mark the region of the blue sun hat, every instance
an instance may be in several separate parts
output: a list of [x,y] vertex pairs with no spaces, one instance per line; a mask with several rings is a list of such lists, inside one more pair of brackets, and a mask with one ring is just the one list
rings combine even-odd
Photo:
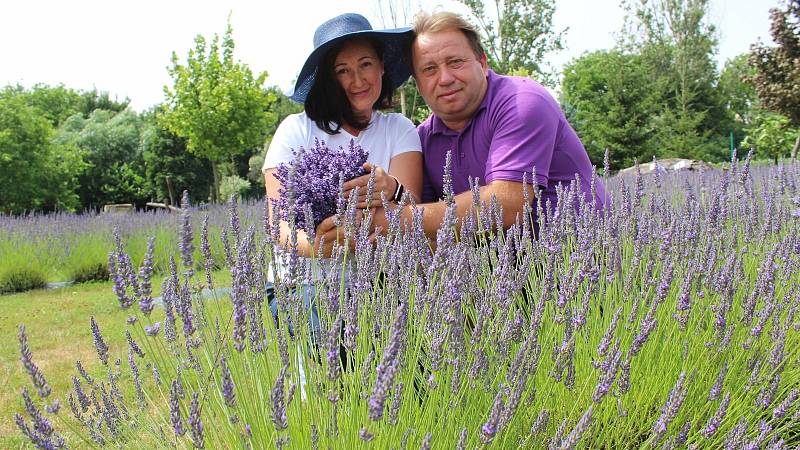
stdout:
[[326,21],[316,29],[313,39],[314,49],[302,67],[290,99],[298,103],[304,103],[309,92],[314,83],[318,67],[327,51],[336,44],[346,39],[362,36],[367,36],[381,41],[385,47],[383,56],[385,73],[389,75],[393,89],[398,87],[410,77],[411,71],[403,61],[403,45],[414,35],[410,27],[381,30],[374,30],[366,18],[358,14],[346,13]]

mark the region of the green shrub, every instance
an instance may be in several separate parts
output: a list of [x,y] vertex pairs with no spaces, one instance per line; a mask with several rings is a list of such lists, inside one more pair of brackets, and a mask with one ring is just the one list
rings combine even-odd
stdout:
[[19,292],[35,289],[44,288],[47,281],[45,273],[38,269],[29,267],[19,267],[17,268],[8,268],[0,273],[0,294]]
[[87,261],[86,263],[71,267],[70,268],[70,279],[76,283],[80,283],[92,281],[105,281],[109,280],[109,272],[107,262],[101,262]]

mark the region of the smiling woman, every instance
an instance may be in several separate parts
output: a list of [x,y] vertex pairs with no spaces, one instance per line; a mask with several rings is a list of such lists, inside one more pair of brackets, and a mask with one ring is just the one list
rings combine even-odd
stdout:
[[[275,177],[277,166],[293,162],[299,150],[349,148],[352,142],[368,152],[366,169],[375,173],[375,186],[372,198],[367,199],[358,188],[366,183],[366,176],[344,187],[358,193],[361,206],[380,204],[381,192],[388,200],[404,190],[417,199],[421,197],[422,175],[421,145],[415,127],[406,117],[395,113],[384,113],[379,110],[390,106],[394,90],[407,80],[411,72],[402,59],[403,46],[412,38],[410,28],[375,30],[365,18],[357,14],[345,14],[329,20],[318,27],[314,36],[314,51],[310,54],[301,70],[291,100],[304,104],[304,112],[288,116],[279,126],[268,149],[263,168],[267,194],[271,201],[278,201],[282,187]],[[323,237],[329,248],[337,239],[337,228],[331,227],[316,229],[317,243],[309,242],[303,229],[297,238],[298,252],[303,256],[325,251],[316,247]],[[281,225],[281,241],[285,243],[293,230],[285,220]],[[317,217],[315,221],[330,225],[334,221],[321,221],[326,217]]]

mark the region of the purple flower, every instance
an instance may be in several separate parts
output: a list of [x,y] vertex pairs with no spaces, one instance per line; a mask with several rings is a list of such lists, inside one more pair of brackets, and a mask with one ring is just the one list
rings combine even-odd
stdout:
[[126,330],[126,337],[130,347],[133,352],[137,354],[140,358],[144,358],[145,354],[138,345],[133,339],[131,334],[130,332]]
[[151,325],[144,326],[144,330],[147,336],[156,336],[160,332],[161,326],[161,322],[156,322]]
[[192,395],[188,420],[193,443],[196,448],[204,448],[203,425],[200,415],[201,409],[199,401],[199,394],[195,391]]
[[231,407],[235,407],[236,405],[235,391],[234,390],[235,387],[230,370],[227,364],[225,357],[223,356],[221,360],[222,376],[222,388],[223,396],[227,405]]
[[171,422],[174,432],[178,436],[184,435],[186,431],[184,427],[184,423],[181,415],[180,406],[180,394],[181,388],[177,379],[171,383],[170,398],[170,414]]
[[36,388],[40,397],[45,398],[51,393],[51,389],[46,380],[43,373],[33,361],[31,352],[28,344],[28,340],[24,325],[20,325],[18,334],[20,346],[20,358],[21,362],[31,378],[33,384]]
[[359,430],[359,436],[362,441],[368,442],[373,440],[374,438],[374,434],[370,432],[370,431],[363,427]]
[[385,402],[390,386],[394,383],[394,379],[399,369],[399,362],[403,348],[403,343],[405,335],[405,330],[408,317],[408,306],[407,302],[402,302],[397,309],[392,332],[384,352],[383,358],[376,370],[376,382],[369,400],[369,416],[371,420],[376,421],[381,419],[383,415]]
[[728,406],[730,402],[730,392],[726,392],[716,412],[707,422],[705,427],[701,430],[701,434],[707,438],[711,437],[715,434],[726,414]]
[[591,423],[593,414],[593,409],[594,405],[592,403],[579,420],[575,427],[565,439],[561,443],[559,447],[561,449],[566,449],[571,450],[576,446],[582,436],[588,428]]
[[773,419],[782,419],[786,414],[788,410],[791,406],[797,399],[800,395],[800,391],[797,389],[793,389],[782,403],[777,406],[773,411]]
[[77,377],[73,376],[73,385],[75,393],[75,396],[81,409],[81,411],[85,413],[88,410],[90,403],[89,399],[86,395],[82,388],[80,381]]
[[653,426],[653,434],[655,438],[654,442],[658,442],[664,434],[672,421],[676,416],[688,392],[688,386],[685,386],[686,374],[682,372],[671,391],[668,400],[662,408],[662,414]]
[[428,431],[424,437],[421,445],[420,450],[430,450],[431,446],[432,438],[432,433]]
[[88,383],[89,383],[91,386],[94,382],[91,376],[86,372],[81,363],[80,360],[76,360],[76,368],[79,373],[86,381]]
[[550,416],[548,409],[543,409],[537,416],[530,430],[530,434],[544,433],[546,430],[549,422]]
[[725,376],[726,376],[728,368],[728,364],[725,360],[714,384],[710,390],[708,398],[710,400],[717,400],[721,392]]
[[490,444],[498,431],[498,422],[505,405],[504,404],[503,397],[505,392],[501,385],[501,387],[496,394],[492,408],[486,421],[482,426],[480,430],[480,438],[482,443],[486,444]]
[[213,285],[212,274],[214,263],[213,257],[211,251],[208,232],[209,216],[207,215],[202,219],[201,238],[201,253],[203,257],[207,284],[208,289],[213,290]]
[[155,236],[151,236],[148,240],[147,248],[143,262],[139,269],[140,289],[140,294],[139,305],[140,309],[146,316],[150,314],[153,308],[152,290],[151,283],[151,276],[153,272],[153,258],[155,243]]
[[190,208],[188,191],[184,190],[181,201],[181,220],[179,232],[180,239],[179,244],[181,255],[182,263],[189,273],[192,273],[193,261],[193,254],[194,250]]
[[145,400],[140,377],[139,370],[134,358],[134,349],[129,349],[128,361],[132,372],[135,389],[140,407],[144,409]]
[[285,400],[284,388],[287,366],[284,366],[280,372],[271,391],[272,411],[272,420],[277,431],[282,431],[288,427],[288,423]]
[[93,316],[91,316],[90,320],[94,343],[97,352],[100,359],[104,365],[108,365],[108,348],[104,341],[98,325]]
[[[348,148],[331,149],[322,141],[317,140],[313,149],[300,148],[294,151],[294,160],[289,164],[282,164],[277,167],[274,177],[280,182],[279,200],[274,203],[280,211],[282,220],[290,221],[290,215],[293,216],[296,226],[304,229],[315,228],[324,219],[336,213],[336,201],[340,183],[362,175],[366,173],[362,166],[367,160],[368,153],[352,140]],[[314,219],[314,224],[306,223],[306,205],[310,205]]]

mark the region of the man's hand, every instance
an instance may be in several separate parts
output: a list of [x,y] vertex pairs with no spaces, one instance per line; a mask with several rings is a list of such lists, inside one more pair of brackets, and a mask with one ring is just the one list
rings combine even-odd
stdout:
[[367,185],[371,175],[369,174],[350,180],[343,185],[346,199],[355,192],[358,196],[358,202],[357,207],[363,209],[370,207],[377,207],[382,206],[381,192],[383,192],[387,200],[391,200],[397,188],[397,180],[386,172],[382,167],[374,165],[370,163],[366,163],[362,166],[370,173],[374,172],[375,179],[374,186],[374,191],[371,198],[367,199]]

